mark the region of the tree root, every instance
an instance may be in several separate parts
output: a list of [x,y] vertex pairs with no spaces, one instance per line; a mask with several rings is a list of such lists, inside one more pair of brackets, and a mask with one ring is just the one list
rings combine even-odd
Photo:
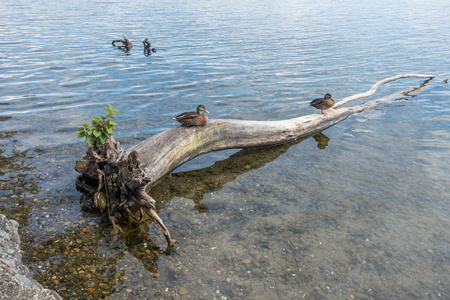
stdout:
[[[170,248],[173,244],[169,232],[155,210],[155,200],[145,193],[145,188],[151,180],[144,176],[145,174],[140,166],[140,161],[137,152],[132,152],[126,158],[124,155],[125,151],[121,148],[120,143],[116,142],[111,135],[101,150],[91,147],[87,150],[87,155],[81,160],[85,162],[77,163],[76,170],[81,173],[85,172],[85,168],[92,170],[92,166],[96,166],[98,187],[94,195],[94,205],[101,211],[107,210],[108,216],[115,232],[121,228],[117,225],[119,218],[125,214],[130,216],[139,223],[141,223],[145,212],[153,219],[164,235]],[[135,205],[139,207],[141,214],[139,219],[128,208]]]

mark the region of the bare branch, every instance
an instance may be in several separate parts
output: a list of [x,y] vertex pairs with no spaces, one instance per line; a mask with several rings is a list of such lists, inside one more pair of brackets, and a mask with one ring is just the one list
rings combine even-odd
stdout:
[[435,77],[434,75],[411,74],[410,74],[403,74],[384,79],[374,84],[370,90],[366,92],[353,95],[345,98],[334,105],[333,108],[336,108],[341,106],[351,101],[352,101],[370,96],[374,94],[378,88],[387,83],[395,81],[402,78],[418,77],[419,78],[427,78],[431,79]]

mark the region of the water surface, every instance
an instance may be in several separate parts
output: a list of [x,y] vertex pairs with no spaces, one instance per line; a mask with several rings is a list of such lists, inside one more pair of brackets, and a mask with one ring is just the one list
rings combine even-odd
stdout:
[[[37,280],[67,299],[368,299],[449,299],[450,238],[449,234],[450,88],[443,80],[449,77],[450,4],[440,1],[340,1],[133,1],[4,1],[0,9],[0,201],[0,212],[20,222],[24,260]],[[135,229],[115,241],[107,222],[94,210],[90,197],[75,188],[75,161],[83,156],[87,146],[74,134],[79,125],[104,112],[108,103],[122,112],[115,137],[125,148],[178,124],[171,117],[204,103],[213,118],[276,120],[317,113],[307,102],[329,91],[336,100],[365,91],[381,79],[404,73],[434,74],[438,77],[406,96],[350,118],[315,137],[292,144],[269,148],[222,151],[201,156],[179,168],[149,193],[157,200],[159,213],[177,243],[176,253],[165,253],[164,238],[153,224],[146,230]],[[403,79],[385,86],[366,101],[421,86],[423,79]],[[136,45],[127,53],[110,44],[124,34]],[[141,42],[147,36],[158,51],[146,57]]]

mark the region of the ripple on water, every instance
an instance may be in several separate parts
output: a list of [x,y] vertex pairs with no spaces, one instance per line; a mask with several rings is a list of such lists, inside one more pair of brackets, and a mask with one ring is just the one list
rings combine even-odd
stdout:
[[[77,126],[102,113],[107,103],[120,110],[116,138],[126,147],[178,124],[171,117],[204,103],[213,118],[279,120],[317,112],[308,103],[328,91],[337,99],[368,90],[376,81],[400,73],[433,73],[449,79],[448,71],[449,7],[448,1],[405,2],[381,1],[363,2],[301,1],[167,1],[163,3],[139,1],[3,1],[1,10],[0,111],[1,212],[20,221],[25,261],[42,284],[59,292],[63,297],[95,299],[168,298],[324,299],[374,298],[441,298],[448,294],[448,204],[449,126],[448,85],[434,79],[412,95],[344,121],[320,135],[295,145],[240,151],[220,152],[198,157],[161,182],[151,194],[157,201],[159,212],[177,242],[177,252],[166,256],[161,250],[165,242],[157,228],[131,231],[115,242],[87,196],[75,189],[73,163],[85,153],[85,145],[74,137]],[[420,85],[421,80],[403,80],[380,88],[377,97]],[[124,33],[136,46],[126,53],[110,44]],[[148,36],[158,51],[145,57],[141,41]]]

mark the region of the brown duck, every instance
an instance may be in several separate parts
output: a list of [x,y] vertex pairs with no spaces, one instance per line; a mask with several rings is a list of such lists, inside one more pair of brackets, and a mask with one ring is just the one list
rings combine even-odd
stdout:
[[179,115],[173,118],[182,124],[186,126],[203,126],[207,124],[208,122],[208,116],[205,114],[201,112],[204,112],[209,113],[206,109],[204,105],[199,105],[197,108],[197,112],[186,112]]
[[335,101],[329,93],[325,94],[324,98],[319,98],[314,100],[310,102],[310,106],[312,106],[318,109],[320,109],[322,114],[326,114],[324,112],[324,110],[331,108],[335,103]]

